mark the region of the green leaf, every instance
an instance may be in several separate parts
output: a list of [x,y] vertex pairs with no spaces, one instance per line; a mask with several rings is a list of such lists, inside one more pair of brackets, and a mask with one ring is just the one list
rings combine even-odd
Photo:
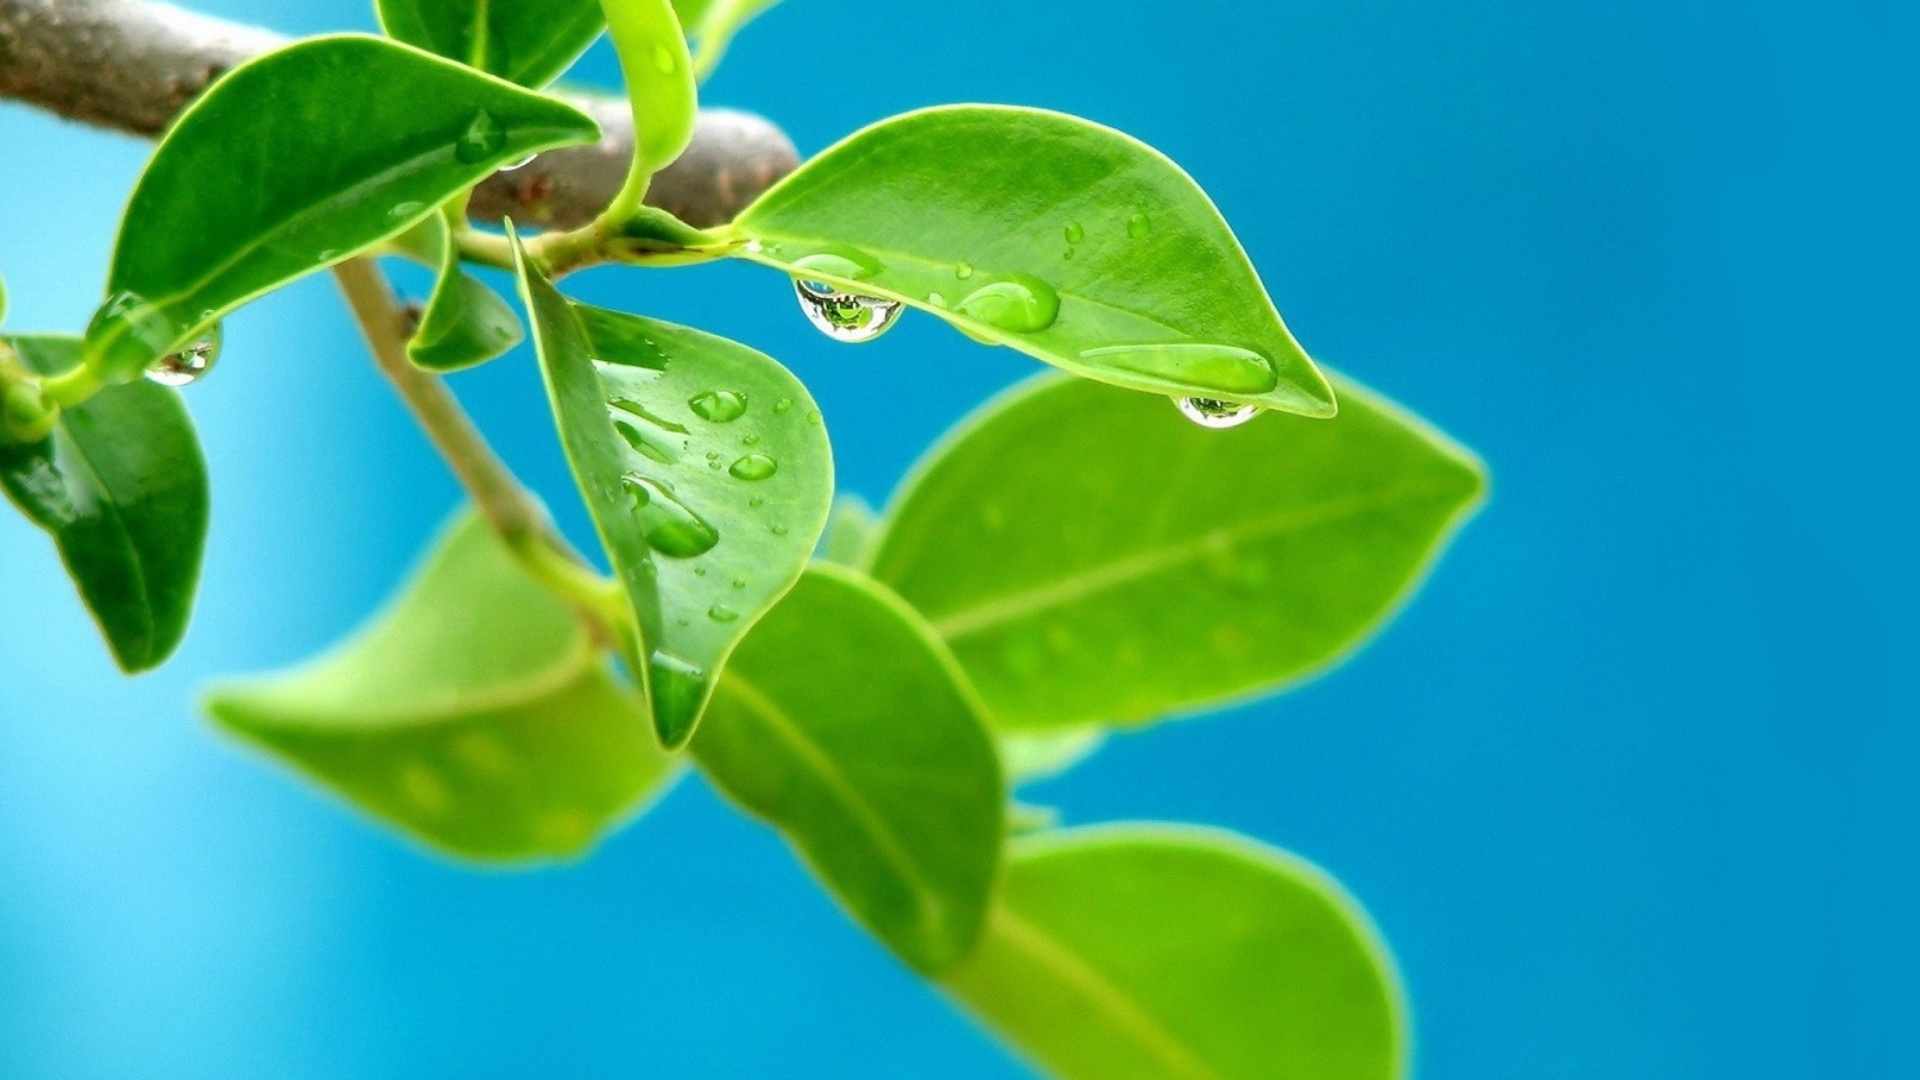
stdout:
[[835,498],[817,558],[853,568],[865,566],[868,551],[879,530],[880,524],[877,514],[866,501],[853,494]]
[[818,563],[756,628],[732,658],[692,750],[700,766],[733,799],[779,828],[861,922],[918,971],[939,972],[961,958],[977,940],[991,891],[1004,828],[1004,786],[979,707],[950,656],[910,608],[872,581],[838,567]]
[[1097,725],[1003,734],[998,739],[1001,757],[1010,780],[1015,785],[1052,778],[1072,769],[1099,750],[1108,739],[1108,729]]
[[[205,465],[193,426],[177,392],[145,381],[101,391],[81,405],[62,411],[52,437],[34,445],[0,445],[0,486],[20,509],[51,536],[121,668],[133,674],[159,667],[175,650],[186,633],[198,581],[208,520],[209,496]],[[75,337],[23,336],[5,339],[29,369],[45,376],[67,371],[78,365],[82,343]]]
[[440,275],[416,331],[408,344],[409,358],[419,367],[438,372],[448,372],[470,367],[502,355],[524,339],[524,329],[510,305],[494,291],[462,270],[459,251],[443,218],[428,219],[437,225],[430,240],[436,249]]
[[1033,109],[972,105],[927,109],[880,122],[830,148],[773,187],[740,215],[734,231],[750,241],[734,253],[854,293],[894,299],[936,314],[978,339],[1004,344],[1089,379],[1153,393],[1249,403],[1315,417],[1335,412],[1333,392],[1281,321],[1236,239],[1202,190],[1170,160],[1128,136],[1080,119]]
[[1389,402],[1347,381],[1339,384],[1344,407],[1335,421],[1268,415],[1231,430],[1209,430],[1188,422],[1164,402],[1074,379],[1037,379],[988,406],[921,464],[896,503],[870,569],[930,619],[958,656],[1002,728],[1033,729],[1139,722],[1276,688],[1335,662],[1381,625],[1412,590],[1447,540],[1482,500],[1484,472],[1471,455]]
[[697,76],[704,78],[719,64],[732,38],[745,24],[776,4],[780,0],[675,0],[674,7],[689,41],[697,44],[692,64]]
[[598,0],[376,0],[381,25],[390,37],[531,88],[544,86],[563,72],[598,36],[606,24]]
[[636,700],[609,673],[602,657],[571,610],[522,571],[476,515],[465,516],[446,533],[406,592],[370,625],[323,659],[284,675],[218,689],[208,698],[209,713],[228,730],[316,778],[365,812],[440,850],[473,859],[510,860],[577,854],[663,784],[675,766],[652,742]]
[[657,172],[678,157],[690,141],[697,113],[697,87],[687,43],[670,0],[601,0],[627,87],[635,125],[634,174],[643,177]]
[[406,231],[437,211],[439,204],[506,164],[543,149],[597,139],[594,121],[569,106],[401,44],[370,36],[342,35],[303,40],[235,68],[183,113],[162,141],[137,185],[125,215],[108,282],[109,298],[87,334],[88,359],[110,379],[128,380],[234,308],[272,289]]
[[8,308],[8,299],[4,279],[0,277],[0,325],[4,324]]
[[646,653],[634,665],[649,691],[656,728],[665,746],[677,747],[690,737],[721,667],[747,630],[794,584],[823,529],[832,494],[832,459],[820,414],[804,386],[775,360],[737,343],[672,324],[575,304],[562,297],[521,252],[521,288],[564,448],[613,569],[634,609]]
[[1363,912],[1329,876],[1296,858],[1222,832],[1165,826],[1109,826],[1015,840],[1000,899],[979,950],[943,980],[955,997],[1030,1059],[1061,1080],[1391,1080],[1406,1074],[1407,1020],[1392,961]]

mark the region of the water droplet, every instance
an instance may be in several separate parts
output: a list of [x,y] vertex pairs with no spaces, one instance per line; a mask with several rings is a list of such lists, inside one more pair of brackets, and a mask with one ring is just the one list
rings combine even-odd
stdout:
[[788,398],[781,398],[773,407],[773,412],[777,414],[781,414],[788,411],[792,408],[794,403],[792,399]]
[[214,366],[219,357],[222,338],[220,327],[217,323],[207,334],[185,349],[165,356],[146,370],[147,379],[160,385],[177,388],[189,385],[204,377]]
[[741,439],[742,444],[749,447],[756,446],[761,440],[761,436],[757,434],[748,434]]
[[1138,239],[1145,237],[1151,230],[1151,224],[1147,215],[1143,212],[1136,212],[1129,217],[1126,226],[1127,235],[1131,238]]
[[1090,364],[1136,373],[1177,386],[1200,387],[1232,394],[1260,394],[1273,390],[1278,382],[1275,369],[1265,356],[1247,349],[1212,343],[1171,343],[1104,347],[1084,350],[1079,357]]
[[652,58],[655,68],[662,74],[672,74],[678,66],[677,58],[673,50],[663,42],[654,46]]
[[1059,299],[1054,289],[1038,279],[1024,274],[1011,274],[985,284],[974,290],[953,306],[956,312],[1007,332],[1028,333],[1040,331],[1052,325],[1058,315]]
[[714,423],[727,423],[736,420],[746,412],[747,400],[744,395],[728,390],[702,392],[689,400],[689,407],[701,418]]
[[118,383],[136,379],[168,351],[192,327],[179,324],[169,312],[134,292],[122,291],[111,296],[94,315],[86,331],[83,354],[88,362],[106,381]]
[[1193,422],[1203,427],[1214,429],[1222,429],[1236,427],[1248,422],[1264,410],[1258,405],[1237,403],[1197,397],[1183,397],[1173,399],[1180,412]]
[[716,622],[729,623],[735,621],[739,616],[738,612],[723,604],[715,603],[708,610],[708,616]]
[[499,166],[498,171],[505,172],[515,171],[525,167],[533,162],[538,154],[528,154],[528,155],[516,161]]
[[945,308],[947,305],[947,301],[944,295],[936,290],[928,294],[927,301],[930,305],[939,308]]
[[764,480],[774,475],[778,468],[777,461],[768,455],[760,453],[753,453],[741,457],[732,463],[728,471],[735,478],[751,481]]
[[463,163],[476,164],[498,153],[506,144],[507,130],[488,110],[480,109],[475,112],[467,127],[456,141],[454,151],[456,159]]
[[783,537],[788,535],[789,529],[783,525],[775,524],[770,526],[770,532],[777,537]]
[[683,435],[689,434],[689,429],[684,426],[657,415],[640,403],[627,398],[617,398],[610,402],[611,407],[663,430],[674,434]]
[[703,577],[707,575],[708,572],[705,566],[696,566],[693,571],[694,575],[697,577]]
[[842,291],[827,283],[795,278],[796,296],[804,313],[814,326],[833,340],[848,343],[862,343],[876,339],[894,324],[902,310],[902,305],[896,301]]
[[708,552],[718,543],[719,534],[712,526],[682,502],[663,483],[635,474],[629,474],[622,479],[626,489],[635,498],[635,514],[647,543],[660,554],[674,558],[688,558]]
[[744,589],[748,584],[746,579],[737,577],[732,582],[732,588],[739,590]]
[[764,505],[764,498],[758,495],[750,497],[748,504],[750,508],[758,508]]
[[960,262],[955,267],[954,272],[956,279],[965,280],[972,277],[974,273],[974,268],[970,263],[964,262]]
[[806,422],[811,425],[818,426],[823,423],[823,418],[821,413],[817,410],[809,410],[806,416]]
[[650,439],[638,428],[624,420],[615,420],[614,425],[617,431],[632,448],[647,458],[662,464],[675,464],[679,459],[679,454],[665,442]]
[[719,451],[708,451],[705,458],[709,461],[717,461],[721,455]]
[[1067,248],[1062,253],[1062,259],[1071,261],[1074,258],[1075,252],[1074,248]]
[[426,203],[410,200],[399,203],[388,212],[388,218],[397,221],[419,215],[427,209]]
[[1084,228],[1078,221],[1068,223],[1064,230],[1065,240],[1070,244],[1079,244],[1084,238]]

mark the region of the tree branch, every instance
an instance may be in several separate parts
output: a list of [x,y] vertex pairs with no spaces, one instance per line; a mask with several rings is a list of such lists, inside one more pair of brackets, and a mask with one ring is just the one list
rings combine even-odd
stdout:
[[[271,31],[233,24],[150,0],[0,0],[0,98],[16,99],[81,122],[149,137],[160,134],[173,117],[215,78],[245,60],[286,43]],[[624,99],[568,92],[563,95],[599,120],[606,135],[599,144],[550,151],[521,169],[496,174],[476,190],[470,213],[481,221],[496,221],[504,216],[557,228],[575,228],[593,219],[619,189],[632,154],[633,124]],[[762,191],[797,166],[798,155],[781,129],[759,116],[725,109],[703,109],[687,152],[654,179],[646,201],[700,228],[725,223]]]

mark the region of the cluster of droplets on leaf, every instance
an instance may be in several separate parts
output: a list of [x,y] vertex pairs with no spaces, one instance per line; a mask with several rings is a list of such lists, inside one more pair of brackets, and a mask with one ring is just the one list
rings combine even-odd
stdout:
[[195,383],[211,371],[219,357],[222,341],[221,329],[217,323],[204,335],[186,348],[162,357],[145,371],[147,380],[163,386],[178,388]]
[[[892,327],[903,310],[901,302],[840,289],[829,283],[804,276],[795,276],[794,283],[797,299],[809,322],[831,339],[846,343],[863,343],[875,339]],[[851,280],[863,279],[878,269],[870,261],[838,253],[824,252],[801,257],[792,264],[798,275],[811,273]]]
[[1238,403],[1198,397],[1181,397],[1173,399],[1180,412],[1191,421],[1205,428],[1220,429],[1236,427],[1246,423],[1261,413],[1263,409],[1259,405]]

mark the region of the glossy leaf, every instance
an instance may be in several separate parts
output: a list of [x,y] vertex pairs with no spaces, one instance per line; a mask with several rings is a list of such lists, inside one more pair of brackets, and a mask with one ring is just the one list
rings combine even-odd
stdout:
[[1002,734],[998,740],[1000,754],[1010,781],[1016,785],[1055,777],[1075,767],[1098,751],[1106,742],[1109,730],[1099,725]]
[[315,778],[366,812],[439,849],[466,857],[494,860],[576,855],[663,783],[674,765],[653,743],[637,701],[608,672],[603,658],[569,608],[526,575],[476,517],[468,515],[442,539],[413,583],[385,613],[331,654],[289,674],[215,690],[207,709],[227,729]]
[[439,272],[437,283],[408,346],[409,357],[419,367],[438,372],[448,372],[470,367],[502,355],[524,339],[524,329],[509,303],[462,269],[458,248],[441,218],[435,216],[428,240],[436,250]]
[[[191,420],[175,391],[144,381],[102,391],[81,405],[63,412],[51,437],[35,445],[0,445],[0,487],[28,517],[49,533],[120,667],[133,674],[157,667],[175,651],[187,630],[198,581],[208,521],[209,501],[206,468]],[[23,336],[6,339],[27,367],[46,376],[77,366],[82,346],[74,337]]]
[[745,346],[680,326],[570,303],[522,256],[521,287],[565,451],[617,578],[632,602],[644,642],[644,662],[635,663],[650,693],[655,726],[665,746],[678,747],[691,735],[721,667],[741,638],[798,578],[824,527],[832,492],[831,455],[821,417],[804,387],[778,362]]
[[1083,377],[1162,395],[1192,395],[1319,417],[1334,413],[1333,392],[1280,320],[1242,248],[1204,193],[1170,160],[1128,136],[1083,120],[1041,110],[972,105],[929,109],[885,120],[824,151],[759,198],[735,222],[742,256],[850,291],[894,299],[936,314],[977,338],[1010,346]]
[[635,170],[644,175],[654,174],[678,157],[690,141],[697,113],[697,87],[687,43],[670,0],[601,0],[628,92],[635,123]]
[[1004,787],[980,709],[951,658],[916,615],[883,588],[850,571],[820,563],[811,569],[748,637],[729,664],[692,750],[702,769],[731,797],[781,830],[859,920],[911,965],[924,972],[941,971],[965,954],[976,940],[992,887],[1004,826]]
[[599,35],[606,24],[598,0],[376,0],[381,24],[390,37],[522,85],[540,88],[559,76]]
[[780,0],[675,0],[674,7],[689,41],[695,44],[693,67],[698,76],[704,77],[717,67],[733,37],[746,24]]
[[109,299],[88,334],[87,353],[109,378],[132,378],[152,360],[179,347],[221,315],[263,293],[404,232],[435,212],[440,203],[504,165],[540,150],[596,139],[599,131],[591,119],[569,106],[401,44],[369,36],[342,35],[303,40],[235,68],[183,113],[162,141],[135,189],[117,243],[108,285]]
[[1407,1020],[1391,959],[1360,908],[1326,874],[1293,857],[1222,832],[1163,826],[1116,826],[1041,835],[1014,841],[1000,899],[979,949],[943,980],[949,991],[1021,1053],[1059,1080],[1393,1080],[1406,1074]]
[[1208,430],[1188,422],[1166,402],[1077,380],[1046,378],[1008,393],[959,429],[919,467],[896,503],[872,561],[872,572],[927,615],[958,656],[1002,727],[1037,730],[1106,722],[1135,723],[1278,687],[1336,661],[1389,617],[1483,496],[1484,474],[1473,457],[1385,399],[1342,381],[1343,412],[1331,422],[1269,414],[1232,430]]

